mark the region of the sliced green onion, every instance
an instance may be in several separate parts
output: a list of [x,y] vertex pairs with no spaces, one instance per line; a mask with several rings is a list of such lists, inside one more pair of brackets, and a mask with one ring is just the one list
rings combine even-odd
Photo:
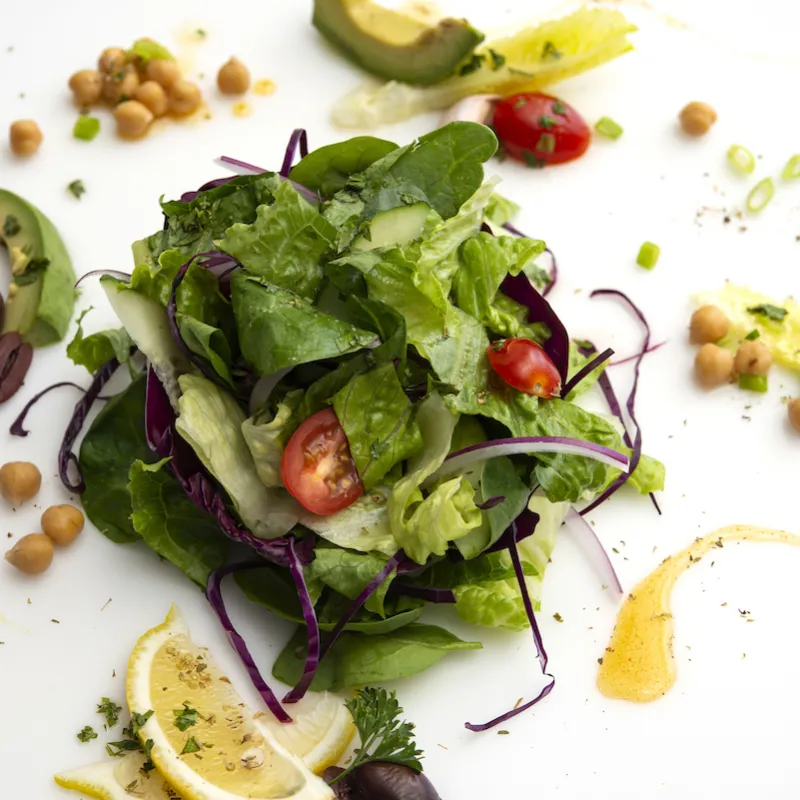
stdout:
[[732,145],[727,152],[728,161],[735,170],[744,174],[749,174],[754,171],[756,162],[755,158],[750,150],[741,145]]
[[774,194],[774,183],[771,177],[767,177],[759,182],[751,191],[747,198],[746,204],[748,209],[752,212],[760,212],[770,202]]
[[86,141],[91,141],[96,137],[100,130],[100,121],[98,118],[86,115],[82,115],[76,121],[73,130],[73,137]]
[[767,392],[767,375],[749,375],[744,372],[739,377],[739,389],[745,389],[749,392]]
[[760,337],[760,333],[757,329],[753,329],[745,336],[745,340],[752,341],[756,340]]
[[600,135],[615,140],[621,136],[623,132],[623,128],[615,121],[609,117],[603,116],[595,123],[594,130]]
[[635,262],[640,266],[649,270],[654,268],[658,261],[660,254],[660,247],[652,242],[644,242],[641,246]]
[[785,180],[800,178],[800,154],[794,154],[786,164],[782,172],[782,178]]
[[554,152],[556,141],[555,136],[551,133],[542,133],[536,145],[536,150],[545,153],[550,154]]

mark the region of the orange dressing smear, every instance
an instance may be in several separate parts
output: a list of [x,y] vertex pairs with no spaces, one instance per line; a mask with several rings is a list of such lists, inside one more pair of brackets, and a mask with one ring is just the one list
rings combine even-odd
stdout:
[[671,611],[671,596],[674,585],[683,572],[714,548],[721,548],[726,541],[771,541],[800,546],[800,536],[779,530],[764,529],[752,526],[737,525],[723,528],[696,540],[688,547],[675,555],[669,557],[631,592],[621,608],[608,646],[603,656],[597,678],[598,689],[606,697],[644,703],[659,699],[671,689],[677,676],[673,650],[674,623]]
[[252,108],[248,102],[244,101],[238,101],[233,105],[232,110],[233,114],[238,117],[245,117],[249,116],[252,112]]

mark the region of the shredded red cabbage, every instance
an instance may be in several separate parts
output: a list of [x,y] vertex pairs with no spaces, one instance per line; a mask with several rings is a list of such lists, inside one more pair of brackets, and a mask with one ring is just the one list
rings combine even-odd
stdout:
[[218,160],[224,163],[252,172],[260,174],[267,172],[265,169],[234,158],[222,155]]
[[289,723],[293,720],[283,708],[277,698],[264,679],[249,650],[244,639],[236,630],[225,607],[221,589],[222,580],[231,573],[247,569],[259,568],[262,564],[249,562],[226,565],[210,573],[206,582],[205,596],[219,618],[220,622],[228,637],[229,641],[244,665],[253,684],[272,713],[281,723]]
[[74,286],[77,289],[84,280],[91,277],[100,276],[109,276],[124,281],[130,281],[131,274],[119,270],[103,269],[97,269],[84,274],[77,280]]
[[588,362],[573,376],[568,381],[566,385],[562,389],[561,395],[566,398],[575,387],[583,380],[595,369],[608,360],[614,353],[613,349],[609,348]]
[[506,529],[499,539],[492,545],[488,548],[486,552],[497,552],[503,550],[508,550],[512,539],[518,543],[533,534],[540,519],[540,515],[530,510],[527,505],[514,521],[513,525]]
[[505,502],[505,495],[497,495],[489,498],[485,501],[477,505],[478,508],[482,510],[488,510]]
[[547,672],[548,658],[540,631],[535,616],[517,546],[516,522],[511,524],[514,532],[509,540],[508,548],[522,597],[525,610],[530,623],[532,635],[536,649],[541,671],[550,681],[534,699],[487,722],[481,724],[465,723],[465,727],[474,732],[481,732],[492,728],[522,713],[535,705],[550,694],[555,685],[555,678]]
[[648,354],[654,352],[667,344],[667,340],[665,340],[649,347],[645,351],[640,351],[630,356],[625,357],[621,359],[610,362],[607,366],[617,366],[634,361],[643,354]]
[[566,520],[568,529],[575,532],[582,545],[587,551],[593,564],[597,567],[602,581],[606,584],[613,587],[619,594],[623,594],[623,588],[611,560],[592,526],[573,508],[569,508]]
[[424,587],[396,581],[392,585],[393,593],[400,595],[422,599],[434,604],[454,604],[456,600],[453,590],[444,588]]
[[[321,657],[320,648],[320,632],[315,610],[304,576],[303,565],[310,562],[313,557],[313,538],[309,537],[307,541],[306,554],[299,554],[295,537],[290,536],[288,549],[289,563],[289,568],[295,583],[300,601],[307,632],[307,653],[302,676],[297,686],[291,690],[282,700],[286,703],[294,703],[301,699],[305,692],[304,688],[298,688],[304,685],[310,686],[317,669]],[[309,683],[304,684],[307,678]]]
[[528,307],[528,323],[542,322],[547,326],[551,333],[543,348],[559,371],[562,386],[566,384],[569,361],[569,337],[563,324],[543,295],[538,292],[524,273],[515,276],[507,275],[500,287],[503,292],[517,302]]
[[40,399],[53,390],[62,387],[69,386],[79,390],[80,392],[85,393],[86,389],[75,383],[67,381],[53,384],[35,395],[28,401],[20,413],[12,423],[9,430],[12,436],[25,437],[31,432],[24,428],[24,423],[28,413],[31,409]]
[[279,174],[287,179],[294,163],[297,150],[299,143],[300,155],[302,159],[308,155],[308,139],[306,130],[302,128],[296,128],[290,136],[281,169]]

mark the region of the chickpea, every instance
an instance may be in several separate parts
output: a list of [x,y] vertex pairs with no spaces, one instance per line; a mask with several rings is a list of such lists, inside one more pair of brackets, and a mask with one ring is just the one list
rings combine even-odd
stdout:
[[114,105],[125,100],[132,98],[139,84],[139,77],[134,67],[130,65],[120,71],[104,76],[102,94],[105,100]]
[[706,305],[697,309],[691,317],[690,328],[690,341],[695,344],[702,344],[719,341],[726,336],[730,328],[730,321],[723,311],[714,305]]
[[29,156],[35,153],[39,148],[43,139],[43,135],[37,123],[32,120],[18,120],[11,124],[9,132],[10,147],[13,153],[20,156]]
[[746,374],[763,376],[767,374],[772,364],[772,358],[768,347],[758,340],[742,342],[735,355],[734,368],[737,374]]
[[85,69],[77,72],[72,75],[69,81],[69,87],[73,93],[74,99],[77,105],[83,107],[88,107],[94,105],[100,100],[103,83],[103,77],[97,70]]
[[794,430],[800,432],[800,397],[791,400],[788,404],[788,413],[789,421]]
[[84,526],[84,516],[80,510],[73,506],[66,504],[50,506],[42,515],[41,520],[42,530],[57,546],[66,546],[72,543],[82,531]]
[[187,115],[193,112],[200,106],[202,99],[201,91],[197,85],[185,80],[179,80],[169,89],[169,97],[170,109],[175,113],[179,115]]
[[684,132],[692,136],[700,136],[705,134],[717,120],[717,113],[711,106],[705,103],[695,101],[686,105],[681,111],[679,115],[680,123]]
[[178,65],[173,59],[151,59],[144,68],[145,77],[149,80],[154,81],[166,89],[170,88],[181,79],[181,73]]
[[219,90],[224,94],[236,95],[245,93],[250,88],[250,72],[242,62],[233,56],[219,70],[217,77],[217,82]]
[[147,108],[152,113],[154,117],[161,117],[168,111],[168,101],[166,93],[161,85],[153,81],[146,81],[137,87],[134,98]]
[[13,505],[18,505],[33,498],[40,491],[42,478],[40,471],[35,465],[29,462],[9,462],[0,467],[0,491],[5,499]]
[[127,55],[125,51],[118,47],[109,47],[102,52],[98,60],[98,68],[102,73],[109,74],[121,71],[127,63]]
[[54,546],[49,537],[41,533],[32,533],[21,538],[5,555],[6,560],[20,571],[26,574],[38,574],[46,570],[52,562],[54,554]]
[[705,389],[711,389],[730,381],[733,373],[733,355],[727,350],[712,343],[706,343],[699,349],[695,361],[695,373],[698,381]]
[[143,135],[147,130],[154,118],[150,110],[143,104],[135,100],[129,100],[121,103],[113,110],[117,123],[117,133],[124,138],[137,138]]

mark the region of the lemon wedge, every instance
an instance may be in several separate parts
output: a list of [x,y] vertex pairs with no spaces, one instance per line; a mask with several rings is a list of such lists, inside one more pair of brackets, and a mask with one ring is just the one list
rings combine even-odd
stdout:
[[63,788],[70,789],[98,800],[129,800],[133,797],[143,800],[183,800],[156,770],[145,773],[142,769],[146,760],[144,754],[134,752],[116,760],[109,760],[56,775],[54,779]]
[[267,727],[256,725],[253,715],[214,664],[206,651],[191,640],[190,633],[177,608],[173,606],[164,623],[145,633],[139,640],[129,660],[126,688],[128,705],[132,715],[152,714],[140,729],[139,736],[145,746],[151,741],[150,756],[158,771],[183,800],[284,800],[329,800],[334,794],[324,781],[312,773],[298,756],[292,755],[276,740]]
[[337,764],[354,739],[356,729],[352,716],[344,704],[342,697],[328,692],[308,693],[303,699],[287,708],[293,719],[292,723],[281,723],[268,713],[260,712],[255,715],[256,724],[266,737],[272,737],[289,752],[301,758],[309,770],[320,775],[329,767]]

